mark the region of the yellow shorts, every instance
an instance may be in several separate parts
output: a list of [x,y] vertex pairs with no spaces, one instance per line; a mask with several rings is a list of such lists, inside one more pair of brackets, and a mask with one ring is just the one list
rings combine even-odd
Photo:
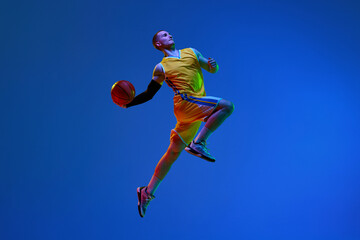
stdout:
[[182,94],[174,96],[174,113],[177,120],[177,123],[174,129],[171,130],[170,142],[177,134],[183,142],[187,145],[193,140],[200,126],[202,121],[206,122],[207,119],[212,113],[220,102],[221,98],[213,97],[209,96],[199,97],[188,96],[187,94]]

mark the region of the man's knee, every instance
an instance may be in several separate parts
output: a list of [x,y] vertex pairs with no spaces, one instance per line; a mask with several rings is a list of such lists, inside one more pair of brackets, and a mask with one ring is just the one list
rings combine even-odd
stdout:
[[220,104],[220,106],[223,110],[224,111],[228,112],[229,116],[234,110],[234,104],[230,101],[222,99],[219,104]]
[[176,154],[178,155],[183,151],[186,146],[184,142],[180,139],[180,137],[176,135],[172,140],[168,149],[169,152],[176,155]]
[[180,155],[182,150],[181,147],[176,144],[173,144],[173,141],[168,148],[166,153],[165,155],[166,157],[164,159],[168,164],[172,164],[173,163],[177,160]]

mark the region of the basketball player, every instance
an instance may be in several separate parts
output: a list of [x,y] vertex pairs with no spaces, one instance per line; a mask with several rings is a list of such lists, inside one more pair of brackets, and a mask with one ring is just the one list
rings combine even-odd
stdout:
[[[216,73],[219,68],[215,60],[211,58],[207,59],[202,56],[200,52],[192,48],[187,48],[179,50],[175,48],[174,40],[171,34],[166,31],[161,30],[154,35],[153,40],[153,44],[155,48],[163,52],[165,56],[160,63],[155,66],[152,79],[146,91],[138,95],[128,104],[122,107],[126,108],[143,103],[150,100],[157,92],[161,87],[164,81],[172,88],[175,94],[174,99],[174,111],[177,121],[175,128],[171,130],[170,144],[167,150],[156,166],[155,171],[147,187],[137,187],[138,201],[138,208],[140,216],[144,217],[148,205],[153,198],[155,191],[170,169],[172,165],[184,149],[190,153],[211,162],[216,160],[208,151],[206,147],[206,141],[215,130],[222,124],[225,119],[231,115],[234,109],[233,103],[227,100],[215,97],[206,96],[201,68],[211,73]],[[200,126],[202,121],[206,123],[194,140],[194,138]]]

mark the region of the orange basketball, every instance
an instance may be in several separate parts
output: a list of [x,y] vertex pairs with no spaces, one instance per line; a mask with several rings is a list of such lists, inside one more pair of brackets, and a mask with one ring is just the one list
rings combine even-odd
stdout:
[[111,96],[114,103],[120,106],[123,105],[130,103],[134,98],[135,96],[135,89],[133,85],[128,81],[124,80],[120,80],[113,85],[111,89]]

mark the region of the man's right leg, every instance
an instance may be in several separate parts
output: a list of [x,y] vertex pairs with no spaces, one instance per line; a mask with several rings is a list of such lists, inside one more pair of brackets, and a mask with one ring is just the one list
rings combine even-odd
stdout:
[[166,152],[159,161],[155,169],[153,176],[148,185],[148,192],[153,195],[157,188],[160,183],[165,177],[169,171],[172,165],[177,159],[186,146],[179,136],[176,135],[172,140]]
[[169,171],[172,165],[177,159],[182,151],[186,146],[183,142],[179,137],[180,136],[175,136],[172,140],[166,152],[160,160],[157,165],[154,173],[148,185],[149,186],[138,188],[138,199],[139,197],[138,207],[140,216],[143,217],[145,214],[146,209],[150,201],[154,198],[154,194],[157,188],[161,182],[165,177]]

